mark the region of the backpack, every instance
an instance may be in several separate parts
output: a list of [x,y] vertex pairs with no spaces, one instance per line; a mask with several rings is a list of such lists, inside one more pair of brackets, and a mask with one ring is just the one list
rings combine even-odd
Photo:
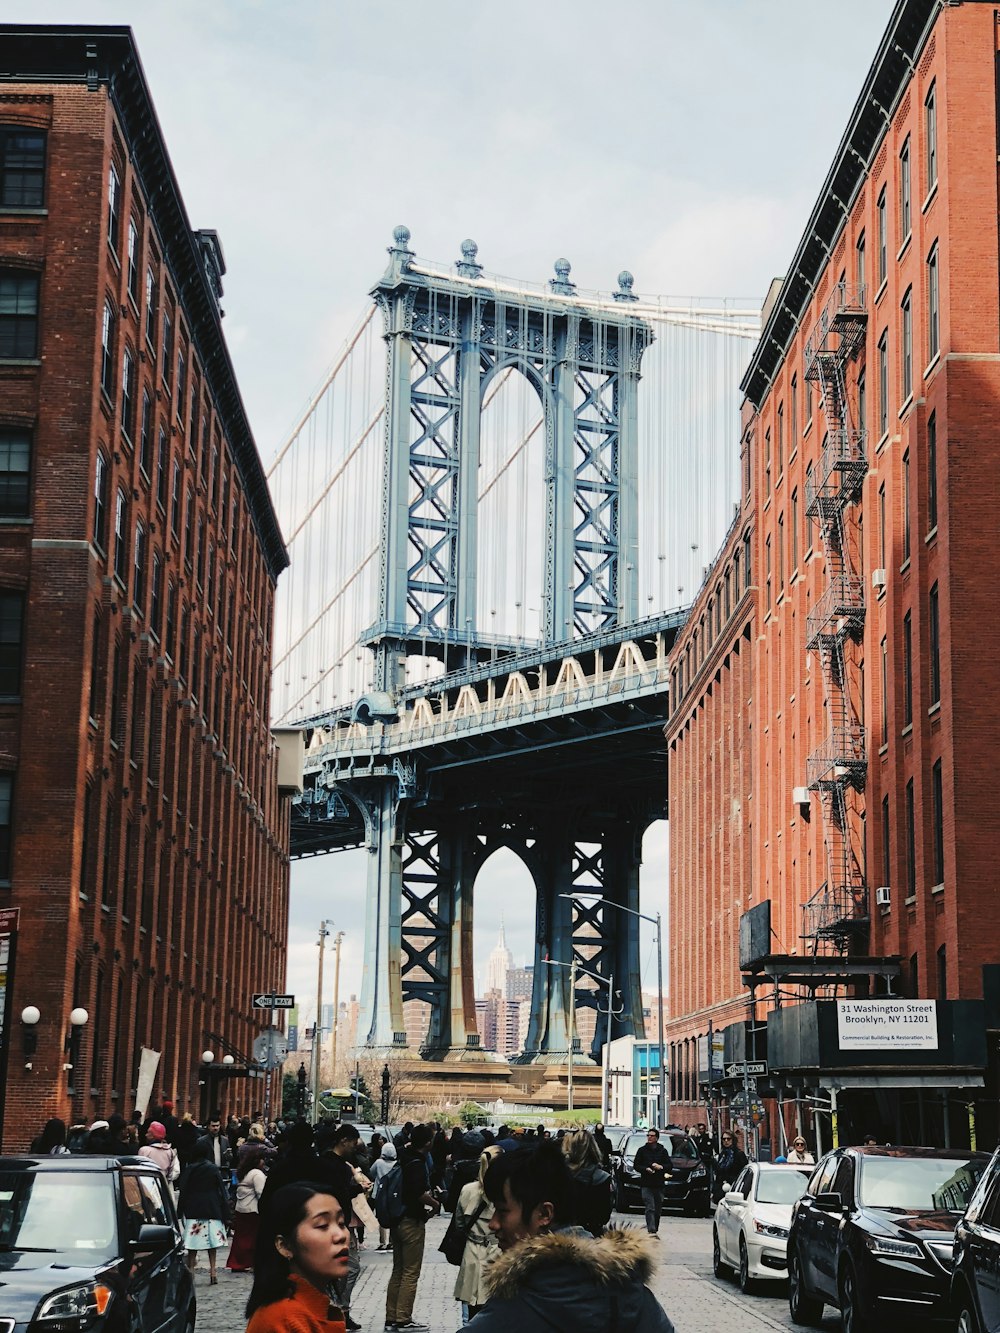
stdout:
[[375,1205],[375,1215],[380,1226],[386,1228],[394,1226],[403,1218],[405,1209],[402,1191],[403,1177],[401,1165],[397,1163],[380,1179]]

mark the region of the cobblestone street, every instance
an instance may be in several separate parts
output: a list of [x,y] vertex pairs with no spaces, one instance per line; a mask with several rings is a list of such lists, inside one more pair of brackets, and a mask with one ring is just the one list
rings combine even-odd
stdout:
[[[716,1330],[735,1330],[740,1333],[771,1329],[792,1329],[785,1289],[782,1283],[771,1284],[758,1295],[742,1296],[734,1283],[715,1280],[711,1270],[711,1220],[665,1217],[661,1229],[662,1261],[651,1286],[680,1333],[712,1333]],[[428,1225],[427,1248],[413,1317],[427,1323],[434,1333],[456,1333],[461,1324],[461,1310],[452,1295],[457,1271],[436,1251],[448,1218],[434,1220]],[[196,1275],[198,1302],[197,1333],[243,1333],[245,1322],[243,1309],[251,1284],[251,1276],[232,1274],[220,1267],[220,1282],[215,1288],[209,1287],[204,1262]],[[361,1276],[355,1291],[352,1313],[368,1333],[380,1333],[384,1323],[386,1286],[391,1269],[391,1255],[368,1248],[363,1252]],[[839,1316],[828,1308],[823,1328],[829,1331],[840,1328]],[[635,1213],[626,1219],[616,1215],[616,1221],[641,1226],[641,1220]]]

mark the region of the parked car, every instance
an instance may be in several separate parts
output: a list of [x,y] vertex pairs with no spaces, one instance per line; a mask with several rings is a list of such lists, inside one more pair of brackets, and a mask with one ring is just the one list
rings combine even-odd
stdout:
[[879,1316],[944,1317],[948,1312],[954,1230],[989,1160],[987,1154],[928,1148],[851,1148],[829,1152],[814,1169],[807,1191],[794,1205],[788,1243],[789,1303],[793,1323],[817,1325],[826,1303],[842,1311],[844,1333],[861,1333]]
[[196,1307],[192,1275],[187,1268],[180,1227],[164,1175],[145,1158],[88,1156],[35,1157],[0,1157],[0,1280],[4,1333],[25,1333],[28,1328],[64,1333],[85,1329],[90,1333],[194,1333]]
[[713,1266],[716,1277],[726,1277],[735,1268],[741,1289],[746,1295],[758,1279],[783,1278],[787,1271],[786,1250],[793,1205],[805,1191],[813,1168],[751,1162],[737,1178],[732,1189],[723,1195],[716,1209],[713,1227]]
[[[709,1188],[709,1173],[694,1141],[682,1131],[663,1131],[659,1142],[670,1151],[672,1175],[666,1180],[663,1195],[664,1208],[679,1208],[689,1215],[709,1216],[710,1211]],[[642,1208],[640,1174],[634,1169],[634,1157],[639,1147],[647,1141],[647,1129],[634,1129],[624,1135],[612,1155],[612,1168],[615,1208],[624,1213],[633,1207]]]
[[957,1321],[958,1333],[989,1333],[1000,1328],[1000,1149],[992,1157],[956,1227],[951,1286],[951,1309]]

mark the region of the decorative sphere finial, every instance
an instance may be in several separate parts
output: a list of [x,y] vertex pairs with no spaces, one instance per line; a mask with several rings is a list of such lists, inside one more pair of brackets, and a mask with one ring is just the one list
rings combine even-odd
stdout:
[[554,269],[557,276],[560,280],[565,281],[571,271],[571,262],[564,258],[558,258],[554,264]]
[[614,300],[622,302],[630,302],[638,300],[633,291],[634,279],[633,274],[627,270],[622,270],[618,276],[618,291],[614,293]]
[[467,238],[461,242],[460,250],[464,259],[470,262],[474,262],[478,253],[478,244],[473,240]]
[[482,273],[482,266],[477,263],[478,245],[474,240],[467,238],[460,243],[461,258],[456,265],[457,272],[460,276],[472,279],[479,278]]
[[397,248],[403,249],[407,247],[411,238],[411,232],[406,226],[401,224],[395,227],[393,234],[394,242]]
[[564,257],[560,257],[554,262],[555,278],[549,280],[549,287],[552,292],[558,294],[572,295],[575,291],[575,285],[570,281],[569,276],[571,269],[570,261]]

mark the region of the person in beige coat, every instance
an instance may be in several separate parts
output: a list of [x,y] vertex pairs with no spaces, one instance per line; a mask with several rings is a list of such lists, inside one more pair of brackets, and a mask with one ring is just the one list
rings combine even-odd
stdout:
[[484,1192],[484,1180],[491,1161],[503,1151],[499,1147],[491,1146],[481,1154],[478,1177],[464,1186],[459,1195],[454,1214],[456,1225],[466,1232],[466,1243],[456,1282],[454,1297],[468,1308],[468,1317],[472,1317],[486,1301],[489,1293],[484,1276],[484,1267],[498,1252],[498,1243],[489,1226],[495,1207]]

